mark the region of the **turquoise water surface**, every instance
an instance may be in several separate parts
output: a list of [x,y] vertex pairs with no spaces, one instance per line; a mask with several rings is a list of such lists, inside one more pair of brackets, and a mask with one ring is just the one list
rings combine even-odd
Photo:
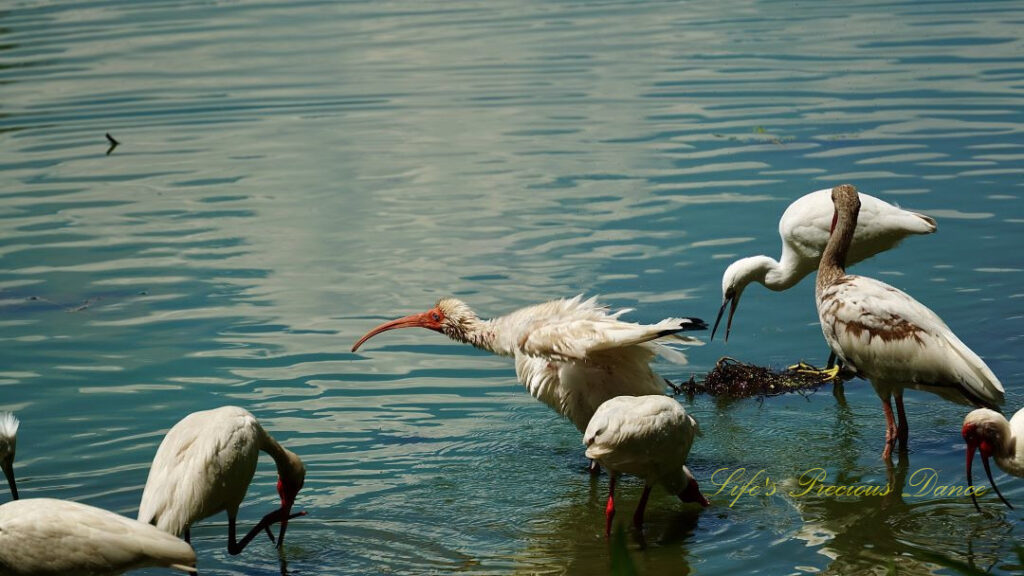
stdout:
[[[75,499],[134,517],[154,452],[165,431],[187,413],[232,403],[247,408],[308,465],[306,484],[296,505],[310,514],[290,524],[284,554],[290,574],[610,574],[613,555],[603,532],[607,477],[590,479],[578,431],[517,384],[512,363],[419,329],[388,333],[353,355],[348,349],[361,334],[385,319],[426,310],[441,296],[458,295],[486,317],[553,298],[594,293],[638,322],[685,315],[715,320],[725,266],[742,255],[779,255],[778,218],[791,200],[842,183],[936,218],[939,233],[911,239],[855,269],[905,290],[935,310],[990,366],[1006,387],[1008,413],[1024,405],[1023,328],[1024,10],[1019,2],[591,2],[522,0],[425,2],[10,1],[0,14],[0,407],[21,417],[16,467],[22,496]],[[852,381],[841,404],[828,392],[732,402],[681,398],[703,428],[689,462],[709,496],[717,469],[761,471],[781,488],[773,495],[711,495],[712,507],[699,512],[656,489],[648,509],[645,540],[627,530],[624,543],[638,574],[897,574],[1020,573],[1024,566],[1024,479],[996,475],[1013,511],[987,496],[978,514],[967,497],[918,495],[908,478],[928,467],[942,484],[964,485],[963,408],[926,393],[907,393],[911,452],[889,472],[880,459],[884,426],[878,399],[867,382]],[[822,364],[827,354],[814,307],[812,278],[784,293],[747,288],[729,339],[689,350],[689,366],[658,362],[658,372],[676,382],[707,373],[723,355],[777,368],[801,359]],[[236,558],[226,554],[226,517],[221,514],[191,529],[202,575],[281,574],[277,551],[261,538]],[[818,466],[839,484],[907,483],[904,495],[845,497],[788,495],[804,471]],[[245,528],[277,504],[273,462],[264,456],[239,518]],[[640,496],[641,482],[627,477],[617,491],[624,522]],[[122,142],[108,156],[105,132]]]

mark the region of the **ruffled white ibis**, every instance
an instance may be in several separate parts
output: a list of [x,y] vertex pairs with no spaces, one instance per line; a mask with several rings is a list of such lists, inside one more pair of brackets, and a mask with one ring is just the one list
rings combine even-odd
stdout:
[[[954,402],[992,408],[1004,402],[1004,389],[987,365],[954,334],[939,316],[904,292],[875,279],[845,274],[844,264],[857,225],[860,203],[856,189],[849,184],[833,188],[832,196],[835,207],[831,236],[821,259],[816,282],[816,303],[825,340],[845,368],[870,381],[882,400],[887,426],[883,458],[888,459],[897,440],[905,449],[908,429],[902,398],[904,388],[926,390]],[[894,422],[891,403],[895,395],[899,426]]]
[[[239,553],[264,528],[270,537],[269,525],[282,522],[276,545],[282,546],[288,520],[305,513],[290,514],[295,499],[304,482],[305,468],[299,456],[283,447],[265,431],[253,415],[240,407],[227,406],[189,414],[170,429],[157,450],[140,503],[138,519],[189,541],[189,529],[194,522],[226,510],[228,517],[228,552],[233,555]],[[268,514],[240,541],[236,540],[236,516],[255,472],[260,450],[268,453],[275,461],[279,477],[277,488],[281,501],[280,508]]]
[[[1024,409],[1018,410],[1009,422],[1001,413],[989,409],[981,408],[973,411],[966,416],[962,429],[962,435],[967,444],[967,457],[966,462],[968,485],[974,486],[971,471],[975,450],[980,452],[984,468],[991,484],[999,497],[1008,507],[1013,508],[1001,494],[992,477],[988,458],[993,457],[997,465],[1008,474],[1019,477],[1024,477]],[[975,494],[972,489],[971,494],[975,507],[979,509]]]
[[384,323],[369,331],[352,346],[353,352],[374,335],[393,329],[420,327],[443,333],[453,340],[469,344],[502,356],[513,356],[519,380],[533,396],[567,418],[582,432],[599,406],[613,397],[623,395],[635,396],[664,393],[666,381],[652,370],[649,364],[657,353],[680,364],[687,361],[682,353],[660,343],[669,339],[689,344],[702,344],[699,340],[677,334],[685,330],[706,329],[706,324],[697,318],[669,318],[651,326],[619,320],[629,309],[611,313],[593,298],[585,300],[578,296],[523,308],[504,316],[483,321],[463,302],[454,298],[442,298],[431,310]]
[[10,412],[0,412],[0,466],[7,480],[12,496],[12,500],[18,500],[18,493],[14,474],[13,463],[15,456],[16,448],[17,432],[19,425],[19,420]]
[[189,544],[153,526],[98,508],[75,502],[45,498],[31,498],[8,502],[0,507],[0,574],[7,576],[100,576],[121,574],[125,571],[148,567],[165,567],[195,573],[196,555]]
[[[779,221],[779,233],[782,240],[782,253],[780,261],[764,255],[748,257],[735,261],[726,269],[722,279],[723,301],[712,332],[713,338],[726,307],[730,306],[725,335],[727,341],[734,315],[744,288],[752,282],[757,282],[774,291],[786,290],[817,269],[821,255],[829,238],[831,221],[834,211],[829,188],[810,193],[793,202],[786,210]],[[849,266],[892,248],[909,235],[930,234],[937,230],[936,222],[928,216],[904,210],[870,195],[861,194],[862,206],[860,216],[845,263]]]
[[602,464],[609,472],[610,481],[606,512],[606,534],[610,534],[615,511],[614,493],[617,476],[622,473],[635,475],[645,479],[645,486],[639,503],[633,517],[633,523],[638,530],[642,528],[644,513],[648,498],[654,484],[660,484],[684,502],[695,502],[707,507],[708,503],[685,463],[695,436],[700,434],[697,423],[675,399],[662,395],[634,396],[621,396],[606,401],[595,412],[584,434],[587,456]]

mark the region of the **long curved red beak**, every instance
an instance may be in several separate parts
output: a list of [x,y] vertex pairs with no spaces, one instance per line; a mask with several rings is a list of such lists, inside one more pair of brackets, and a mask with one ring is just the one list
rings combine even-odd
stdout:
[[[979,512],[981,511],[973,489],[972,467],[974,452],[979,447],[977,443],[968,441],[967,446],[966,473],[967,472],[968,485],[974,505]],[[981,449],[981,457],[985,471],[991,485],[998,496],[1003,503],[1012,510],[1013,506],[1009,503],[1001,493],[992,475],[990,465],[984,449]]]
[[372,329],[363,336],[352,346],[351,351],[355,353],[361,345],[374,336],[383,332],[398,329],[419,327],[437,330],[436,324],[431,317],[429,312],[425,312],[411,315],[384,323]]

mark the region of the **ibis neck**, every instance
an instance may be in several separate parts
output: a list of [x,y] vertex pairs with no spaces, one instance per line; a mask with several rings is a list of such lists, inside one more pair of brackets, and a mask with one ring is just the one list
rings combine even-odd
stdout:
[[840,278],[845,274],[845,262],[852,240],[857,221],[857,212],[840,211],[834,229],[822,254],[818,270],[816,289],[820,292]]
[[1014,431],[1010,424],[1006,423],[1004,428],[1000,431],[1003,439],[1002,445],[997,448],[993,456],[998,466],[1009,474],[1017,476],[1024,476],[1024,439],[1018,435],[1014,435]]
[[497,344],[492,320],[482,320],[474,315],[460,319],[456,325],[446,327],[445,332],[451,339],[500,355],[508,355]]
[[301,461],[298,456],[281,445],[268,433],[260,426],[259,442],[258,446],[260,450],[270,455],[275,462],[279,476],[284,477],[290,477],[290,473],[294,471],[297,466],[301,466]]

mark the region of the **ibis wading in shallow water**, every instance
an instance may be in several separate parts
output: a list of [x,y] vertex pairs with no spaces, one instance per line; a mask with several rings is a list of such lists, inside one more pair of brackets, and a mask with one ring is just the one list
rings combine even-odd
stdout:
[[[1008,507],[1013,508],[1001,494],[993,479],[988,461],[988,457],[993,457],[1000,468],[1008,474],[1019,477],[1024,477],[1024,409],[1018,410],[1009,422],[1001,413],[988,409],[982,408],[973,411],[966,416],[962,429],[962,435],[967,444],[966,468],[969,487],[973,486],[972,467],[975,450],[980,452],[985,471],[991,484],[999,497]],[[980,510],[973,489],[971,495],[976,508]]]
[[0,466],[7,480],[13,500],[18,500],[18,493],[14,474],[13,463],[15,456],[16,449],[17,431],[20,423],[13,413],[7,412],[0,412]]
[[665,346],[662,342],[673,341],[688,344],[703,344],[698,340],[677,333],[687,330],[706,329],[706,324],[697,318],[671,318],[649,325],[626,322],[618,318],[629,310],[612,313],[593,298],[585,300],[579,296],[527,307],[498,318],[483,321],[463,302],[454,298],[443,298],[430,310],[385,323],[371,330],[354,344],[353,352],[374,335],[393,329],[419,327],[443,333],[450,338],[502,356],[514,356],[517,377],[533,396],[567,418],[583,433],[598,406],[611,398],[623,395],[636,396],[665,393],[666,381],[652,370],[649,364],[657,353],[676,363],[686,363],[686,357],[679,351]]
[[[816,282],[816,302],[823,334],[828,345],[847,369],[869,380],[881,399],[886,418],[886,442],[882,458],[889,459],[897,438],[902,448],[906,447],[908,428],[903,403],[903,389],[912,388],[931,392],[955,402],[993,409],[1004,402],[1004,389],[987,365],[957,337],[935,313],[905,293],[878,280],[845,274],[844,264],[851,246],[861,204],[855,187],[843,184],[833,189],[832,196],[835,207],[831,235],[821,259]],[[894,421],[891,400],[895,396],[899,425]]]
[[621,396],[608,400],[598,408],[585,431],[583,440],[587,455],[608,469],[610,480],[606,510],[606,534],[610,534],[615,511],[614,493],[617,477],[621,472],[639,476],[645,480],[645,487],[632,521],[638,530],[642,528],[644,512],[653,484],[660,484],[683,501],[708,505],[689,469],[684,465],[695,436],[700,434],[697,423],[675,399],[663,395],[637,396]]
[[[748,257],[735,261],[726,269],[722,279],[723,301],[712,332],[713,338],[726,307],[730,306],[725,335],[727,341],[735,312],[744,289],[750,282],[757,282],[774,291],[787,290],[818,268],[820,257],[829,239],[830,227],[834,211],[829,188],[810,193],[793,202],[785,211],[779,222],[779,233],[782,240],[782,253],[780,261],[764,255]],[[909,235],[931,234],[937,230],[936,222],[928,216],[904,210],[870,195],[861,194],[862,208],[845,264],[849,266],[892,248]]]
[[[193,413],[184,418],[169,430],[159,447],[152,464],[140,504],[138,519],[189,541],[189,528],[194,522],[223,511],[228,515],[228,552],[237,555],[260,532],[277,522],[282,523],[276,545],[280,548],[283,543],[288,520],[305,513],[290,514],[296,495],[304,484],[305,468],[299,456],[283,447],[265,431],[253,415],[240,407],[227,406]],[[266,515],[239,542],[236,538],[236,516],[255,472],[260,450],[268,453],[275,461],[279,477],[277,488],[281,501],[280,508]]]
[[148,567],[165,567],[195,573],[196,557],[191,546],[173,535],[147,524],[98,508],[75,502],[45,498],[11,501],[0,507],[0,574],[8,576],[113,576],[131,570]]

